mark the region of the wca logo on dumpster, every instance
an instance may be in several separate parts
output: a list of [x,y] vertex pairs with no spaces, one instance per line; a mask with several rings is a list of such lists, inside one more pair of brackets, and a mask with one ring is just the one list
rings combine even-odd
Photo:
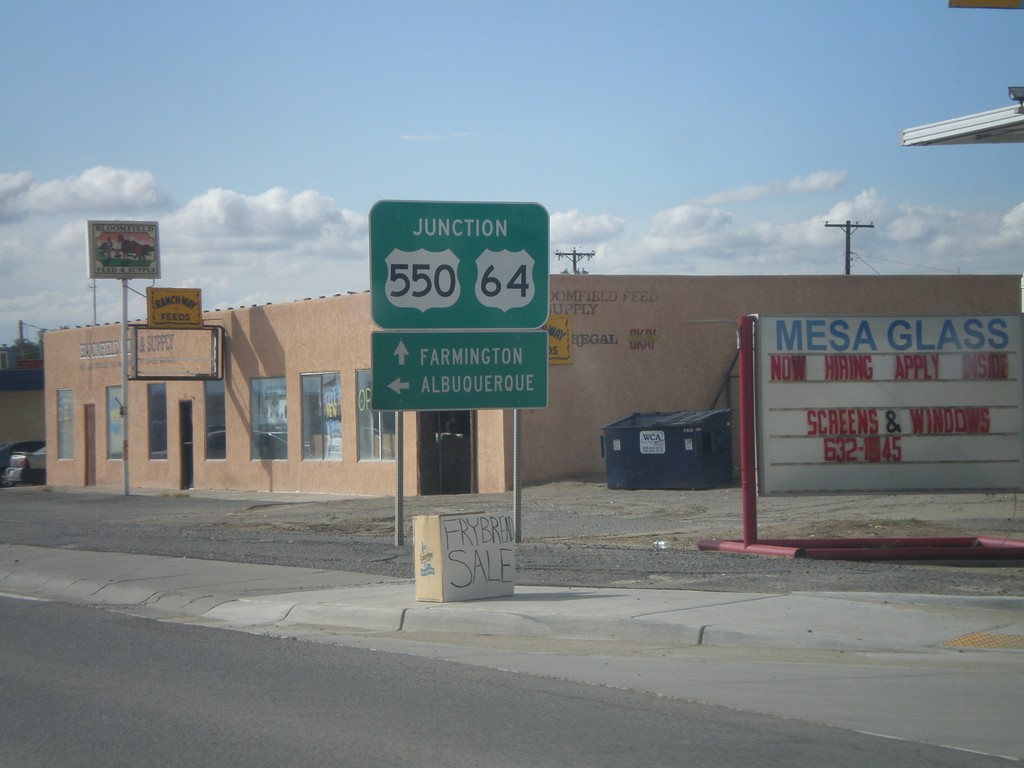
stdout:
[[664,454],[666,451],[666,443],[665,432],[661,430],[641,430],[639,434],[640,450],[641,454]]

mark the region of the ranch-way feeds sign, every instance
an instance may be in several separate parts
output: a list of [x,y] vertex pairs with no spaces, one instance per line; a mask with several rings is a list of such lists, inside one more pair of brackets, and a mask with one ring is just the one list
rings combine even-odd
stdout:
[[447,515],[422,515],[414,518],[414,558],[416,599],[420,601],[443,602],[471,600],[511,595],[514,591],[515,543],[513,515],[489,513],[460,513]]
[[762,494],[970,491],[1016,491],[1024,487],[1024,395],[1022,384],[1022,316],[900,317],[766,317],[758,319],[757,344],[759,412],[759,479]]

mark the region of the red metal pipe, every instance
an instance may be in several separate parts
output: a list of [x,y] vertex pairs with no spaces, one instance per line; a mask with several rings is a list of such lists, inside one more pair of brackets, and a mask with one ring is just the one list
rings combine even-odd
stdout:
[[787,557],[794,558],[803,556],[803,550],[798,548],[759,543],[747,544],[741,541],[729,540],[703,540],[698,543],[698,549],[705,551],[714,551]]
[[1024,559],[1024,541],[985,536],[973,537],[929,538],[799,539],[781,539],[763,540],[751,545],[735,540],[703,540],[698,543],[698,550],[785,557],[861,561],[896,560],[941,560]]
[[757,542],[757,526],[755,428],[754,413],[754,350],[753,339],[754,317],[749,315],[739,316],[738,342],[739,362],[740,429],[740,448],[743,526],[743,545],[749,547]]
[[977,541],[982,547],[997,548],[1024,549],[1024,540],[1018,540],[989,536],[978,536]]

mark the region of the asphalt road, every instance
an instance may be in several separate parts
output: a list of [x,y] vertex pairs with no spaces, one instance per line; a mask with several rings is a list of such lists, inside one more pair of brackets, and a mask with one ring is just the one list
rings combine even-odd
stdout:
[[[819,590],[964,595],[1024,595],[1024,561],[908,561],[852,562],[785,558],[698,551],[695,543],[702,538],[742,537],[740,489],[701,491],[611,491],[597,478],[526,487],[522,495],[522,544],[517,546],[516,583],[528,586],[595,586],[773,592]],[[0,490],[0,540],[4,543],[334,569],[405,578],[412,577],[412,516],[453,511],[512,511],[512,494],[412,497],[403,500],[405,544],[395,547],[395,498],[223,492],[168,493],[137,491],[126,497],[110,490],[21,487]],[[917,536],[990,535],[1024,540],[1024,512],[1018,513],[1015,495],[971,495],[771,498],[759,500],[760,536]],[[654,541],[667,541],[667,549],[653,549]]]
[[53,768],[103,766],[345,766],[454,765],[587,767],[620,766],[820,766],[825,761],[834,768],[873,766],[956,768],[1007,764],[1003,759],[816,724],[622,689],[375,650],[294,641],[144,619],[84,607],[0,597],[0,732],[0,765]]

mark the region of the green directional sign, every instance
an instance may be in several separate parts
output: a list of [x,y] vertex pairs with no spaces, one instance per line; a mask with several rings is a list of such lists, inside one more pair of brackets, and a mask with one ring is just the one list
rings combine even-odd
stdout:
[[549,289],[549,214],[539,203],[438,202],[434,201],[380,201],[372,207],[369,217],[371,308],[374,323],[385,329],[535,329],[541,327],[547,319]]
[[512,332],[376,332],[372,334],[372,403],[374,409],[402,411],[542,408],[548,405],[548,334],[544,330]]

